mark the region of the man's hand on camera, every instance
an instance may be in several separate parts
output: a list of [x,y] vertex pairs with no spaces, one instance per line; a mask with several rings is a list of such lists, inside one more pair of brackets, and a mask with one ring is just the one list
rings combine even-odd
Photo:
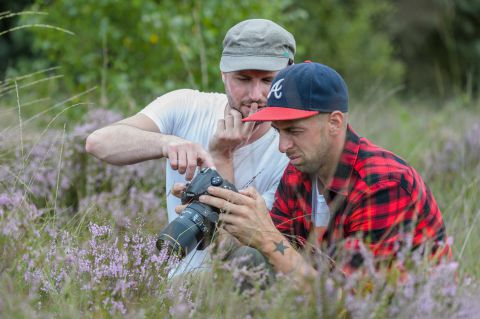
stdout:
[[[209,146],[209,150],[213,157],[227,158],[231,158],[234,151],[247,143],[251,136],[254,126],[254,122],[242,122],[242,115],[237,109],[230,108],[224,119],[220,119],[217,124],[217,129],[210,142]],[[258,107],[258,103],[252,103],[250,114],[256,113]]]
[[[178,198],[182,198],[182,194],[185,190],[187,186],[187,184],[183,183],[174,183],[174,184],[171,190],[170,189],[170,194]],[[175,207],[175,211],[178,215],[179,214],[185,209],[188,204],[184,204],[186,205],[178,205]]]
[[169,159],[170,165],[173,170],[177,170],[181,174],[185,174],[186,180],[191,180],[193,177],[197,166],[200,167],[213,167],[214,163],[211,156],[200,144],[194,143],[172,135],[170,134],[168,143],[165,144],[162,149],[163,156]]
[[187,184],[183,183],[174,183],[174,184],[170,192],[172,195],[178,198],[181,198],[184,191],[186,190]]
[[213,196],[205,195],[200,196],[200,202],[216,207],[224,212],[219,216],[224,229],[234,236],[245,245],[251,246],[260,250],[270,235],[279,233],[272,221],[264,200],[260,194],[252,187],[242,190],[238,193],[228,190],[216,187],[209,187],[208,192]]

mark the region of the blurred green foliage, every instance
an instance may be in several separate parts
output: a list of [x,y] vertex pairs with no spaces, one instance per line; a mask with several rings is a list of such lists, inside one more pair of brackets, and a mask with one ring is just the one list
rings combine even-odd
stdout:
[[[31,38],[23,34],[12,32],[10,32],[0,36],[0,79],[2,78],[8,66],[13,66],[13,58],[17,58],[21,56],[26,57],[31,56],[31,50],[30,46]],[[18,12],[23,10],[26,6],[31,4],[33,0],[2,0],[0,3],[0,17],[10,12]],[[0,19],[0,32],[10,29],[15,26],[16,20],[14,17]]]
[[441,97],[453,94],[467,94],[470,98],[480,90],[480,0],[403,0],[395,2],[395,11],[386,27],[395,46],[397,56],[404,62],[407,67],[406,77],[405,81],[409,89],[417,93],[426,91],[429,95],[433,93]]
[[[331,65],[345,77],[352,93],[368,102],[368,96],[378,91],[406,87],[409,92],[426,92],[431,96],[445,97],[451,94],[466,94],[468,101],[479,90],[480,60],[480,28],[477,20],[480,15],[480,0],[427,0],[423,1],[363,0],[324,0],[320,2],[309,0],[242,1],[200,0],[137,0],[129,1],[107,0],[31,0],[32,5],[23,10],[45,11],[46,15],[23,15],[17,25],[37,23],[53,25],[74,32],[74,36],[53,29],[35,28],[7,33],[0,39],[17,38],[17,43],[29,42],[35,55],[23,57],[14,48],[15,42],[0,43],[0,51],[8,52],[2,55],[15,60],[15,64],[10,63],[9,77],[27,74],[47,67],[60,66],[59,73],[63,74],[60,91],[68,96],[95,87],[95,99],[103,106],[119,108],[129,113],[169,90],[186,87],[210,91],[223,91],[218,65],[225,33],[235,23],[248,18],[266,18],[277,22],[293,33],[297,41],[296,62],[308,59]],[[13,19],[0,19],[3,23]],[[29,51],[23,46],[22,52]]]
[[392,6],[389,1],[368,0],[360,1],[334,0],[324,0],[320,3],[315,1],[301,0],[295,6],[303,9],[306,14],[305,18],[294,21],[292,29],[296,37],[299,48],[309,59],[327,64],[333,67],[343,75],[351,91],[357,95],[362,95],[367,91],[378,89],[380,85],[388,89],[401,84],[403,79],[404,67],[401,61],[394,59],[393,50],[388,34],[382,27],[392,12]]
[[[35,35],[33,45],[35,50],[44,54],[50,63],[61,65],[68,90],[83,90],[98,84],[101,103],[105,105],[117,104],[123,106],[134,103],[147,104],[152,98],[174,88],[187,87],[209,90],[222,90],[221,80],[218,67],[223,37],[229,27],[241,20],[260,16],[270,18],[280,11],[283,2],[266,3],[253,0],[246,0],[239,3],[217,0],[208,1],[188,0],[177,1],[167,0],[161,2],[152,0],[132,1],[102,0],[71,0],[67,1],[37,1],[31,9],[50,13],[45,17],[35,17],[51,24],[65,28],[75,33],[73,37],[66,34],[60,34],[54,30],[31,29]],[[28,22],[32,17],[24,18],[23,24]]]
[[402,64],[392,58],[392,48],[387,34],[376,27],[377,20],[391,12],[387,1],[367,0],[353,4],[337,0],[325,1],[320,5],[311,1],[294,2],[289,0],[266,2],[247,0],[240,2],[215,0],[207,1],[193,0],[137,1],[95,0],[43,1],[37,0],[30,10],[49,12],[47,16],[33,16],[23,17],[20,23],[47,23],[72,31],[76,35],[60,34],[57,30],[31,29],[34,36],[33,49],[52,65],[61,65],[65,88],[69,93],[97,86],[101,104],[105,106],[119,106],[123,108],[136,108],[147,103],[155,97],[169,90],[186,87],[208,90],[223,91],[223,84],[219,75],[218,64],[222,48],[221,44],[226,31],[237,22],[249,18],[264,18],[271,19],[284,26],[295,35],[298,46],[297,62],[306,59],[316,60],[336,67],[346,78],[353,92],[359,92],[380,82],[393,86],[401,84],[403,73]]

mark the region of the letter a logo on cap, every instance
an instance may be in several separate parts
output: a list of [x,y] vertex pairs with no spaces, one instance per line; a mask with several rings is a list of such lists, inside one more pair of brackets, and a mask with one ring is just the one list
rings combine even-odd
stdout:
[[273,84],[268,94],[267,98],[271,98],[270,97],[273,92],[275,98],[279,100],[282,96],[282,91],[281,93],[282,87],[282,82],[285,80],[282,78]]

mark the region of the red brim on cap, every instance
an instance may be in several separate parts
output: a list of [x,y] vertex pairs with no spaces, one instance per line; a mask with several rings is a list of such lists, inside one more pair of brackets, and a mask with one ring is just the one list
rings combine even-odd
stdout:
[[291,108],[280,107],[276,107],[272,106],[273,107],[267,107],[262,109],[254,114],[250,115],[242,120],[243,122],[258,121],[274,121],[293,120],[310,117],[315,115],[319,113],[318,111],[310,111]]

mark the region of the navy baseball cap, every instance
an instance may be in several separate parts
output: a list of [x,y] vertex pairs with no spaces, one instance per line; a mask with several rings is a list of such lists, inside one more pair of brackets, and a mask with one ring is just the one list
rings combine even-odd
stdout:
[[243,122],[254,121],[271,121],[292,120],[310,117],[319,113],[329,113],[335,111],[348,112],[348,89],[346,84],[342,77],[333,69],[325,65],[308,61],[303,63],[292,65],[281,71],[277,75],[274,79],[268,97],[267,106],[256,113],[244,119]]

